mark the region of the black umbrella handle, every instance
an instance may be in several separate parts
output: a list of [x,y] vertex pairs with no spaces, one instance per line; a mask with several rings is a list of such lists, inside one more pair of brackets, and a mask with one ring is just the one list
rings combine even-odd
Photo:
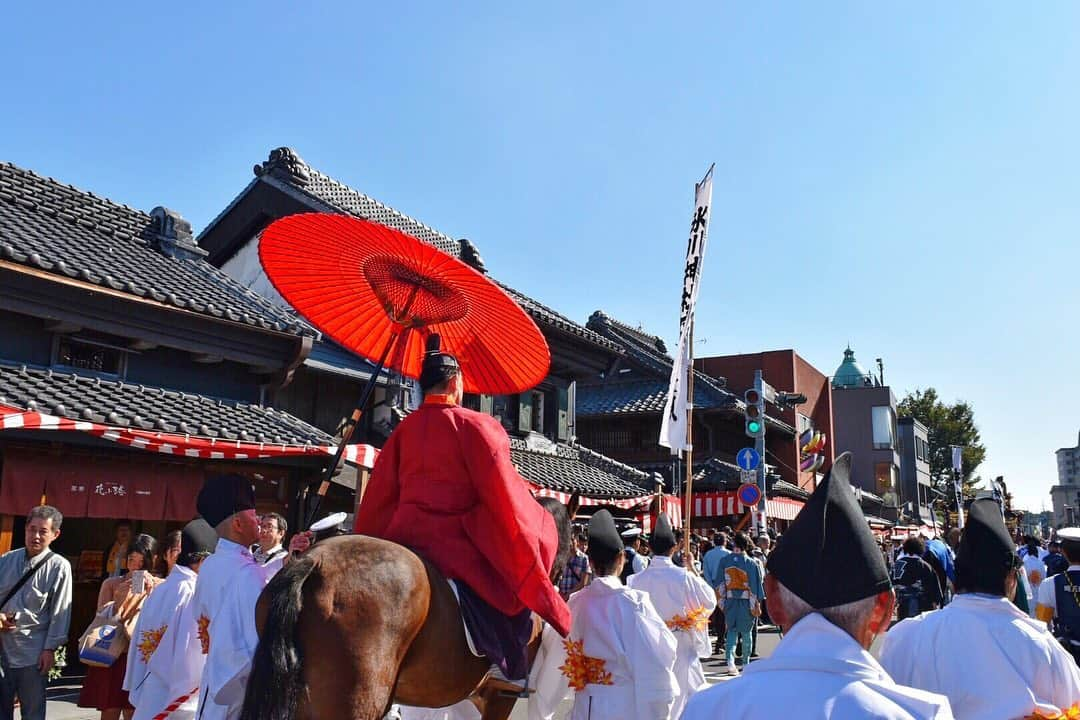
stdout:
[[373,372],[364,387],[357,406],[353,411],[342,432],[342,438],[339,444],[331,462],[325,472],[325,476],[316,495],[312,500],[311,506],[308,510],[304,527],[308,529],[314,521],[322,500],[329,488],[330,480],[339,467],[346,449],[359,423],[363,410],[373,392],[388,357],[395,346],[408,332],[409,328],[404,328],[393,333],[387,343],[377,363]]

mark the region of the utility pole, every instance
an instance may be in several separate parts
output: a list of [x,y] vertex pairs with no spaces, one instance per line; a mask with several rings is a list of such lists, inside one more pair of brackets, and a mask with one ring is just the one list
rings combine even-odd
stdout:
[[[764,412],[761,419],[761,431],[755,440],[755,447],[761,459],[757,477],[761,496],[758,506],[758,511],[762,520],[763,528],[758,528],[758,516],[756,512],[753,519],[755,529],[767,529],[766,510],[766,461],[765,438],[766,426]],[[761,397],[763,404],[765,398],[763,374],[761,370],[756,370],[754,379],[755,388]]]

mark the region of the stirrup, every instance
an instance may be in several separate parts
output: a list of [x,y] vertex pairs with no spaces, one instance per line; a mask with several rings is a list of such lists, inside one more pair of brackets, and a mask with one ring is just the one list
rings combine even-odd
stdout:
[[521,699],[528,699],[531,694],[535,693],[535,689],[527,687],[527,678],[526,685],[519,684],[505,678],[501,677],[501,673],[497,674],[495,672],[489,671],[482,683],[482,687],[494,689],[500,696],[509,697],[513,697]]

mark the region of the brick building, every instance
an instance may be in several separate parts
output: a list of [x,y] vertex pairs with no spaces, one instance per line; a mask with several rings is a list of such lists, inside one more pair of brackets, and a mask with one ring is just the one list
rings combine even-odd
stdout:
[[[826,434],[825,462],[819,472],[824,473],[830,468],[834,457],[833,422],[833,406],[828,377],[791,349],[704,358],[695,360],[695,367],[708,375],[726,377],[728,389],[739,396],[753,385],[755,370],[762,370],[765,381],[780,391],[800,393],[806,396],[807,401],[793,409],[768,404],[767,413],[798,429],[799,433],[811,428]],[[807,490],[813,490],[816,485],[815,473],[799,472],[800,454],[797,434],[770,432],[766,430],[766,460],[775,466],[783,481]]]

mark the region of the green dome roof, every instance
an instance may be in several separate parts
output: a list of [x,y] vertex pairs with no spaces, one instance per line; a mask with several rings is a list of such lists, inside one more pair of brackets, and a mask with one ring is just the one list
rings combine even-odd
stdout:
[[863,387],[869,384],[873,384],[873,378],[861,368],[855,359],[853,350],[848,346],[844,353],[844,358],[834,375],[832,385],[835,388]]

